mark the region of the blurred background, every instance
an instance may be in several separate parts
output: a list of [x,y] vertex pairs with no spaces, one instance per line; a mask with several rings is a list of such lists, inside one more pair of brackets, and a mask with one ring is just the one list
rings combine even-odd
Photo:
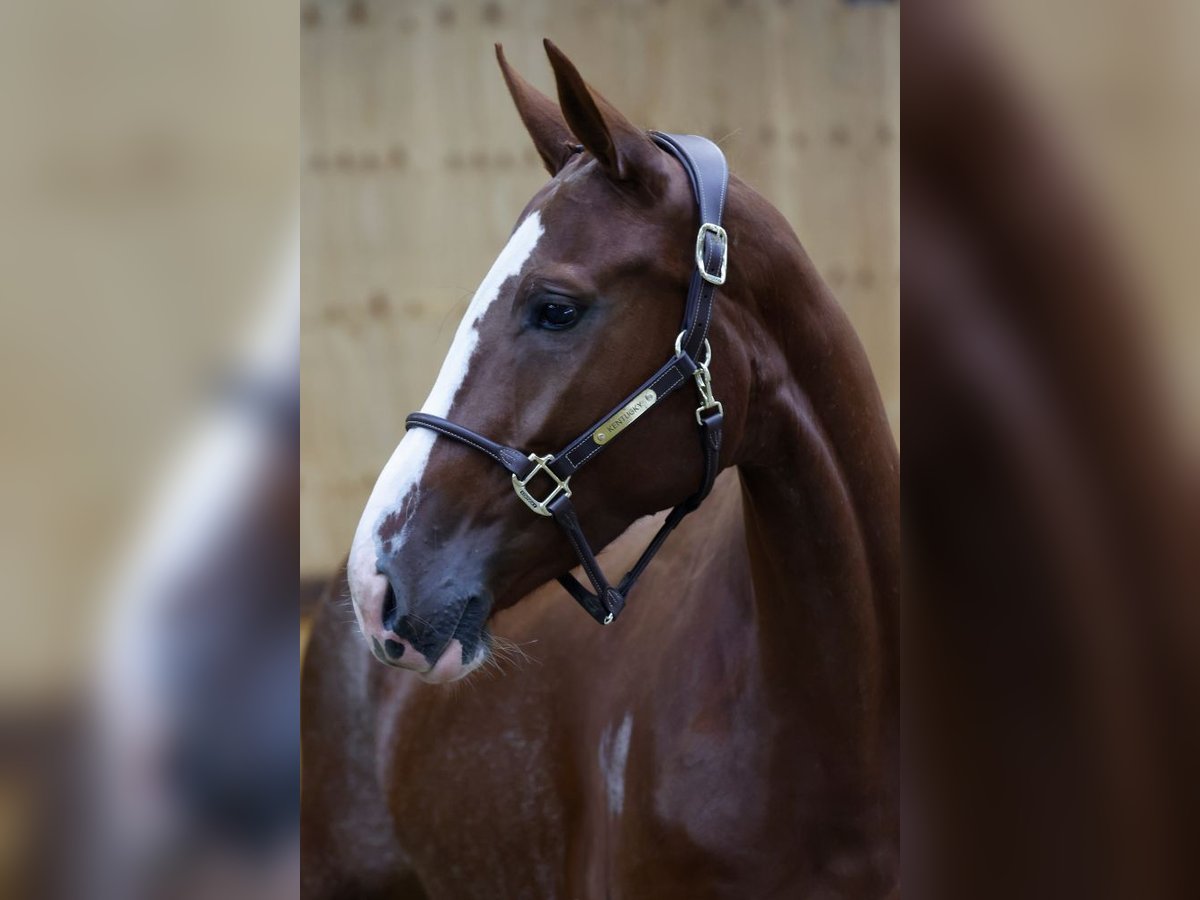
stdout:
[[570,0],[472,0],[468,2],[368,2],[364,0],[303,0],[301,41],[303,230],[301,572],[318,585],[340,565],[373,482],[403,434],[403,417],[423,403],[470,297],[504,243],[522,207],[547,177],[516,114],[496,63],[492,44],[501,42],[512,65],[543,92],[556,94],[541,39],[549,36],[572,58],[586,79],[639,126],[706,135],[720,143],[734,171],[783,211],[851,318],[867,349],[894,428],[899,431],[899,9],[895,4],[833,0]]
[[[1200,438],[1200,304],[1196,300],[1195,236],[1200,232],[1200,59],[1194,50],[1200,35],[1200,5],[1184,0],[1059,0],[1053,4],[1025,0],[979,0],[965,5],[975,38],[1045,127],[1047,140],[1061,155],[1070,180],[1084,190],[1093,220],[1111,237],[1114,249],[1136,290],[1139,327],[1145,329],[1172,418],[1193,447]],[[914,22],[941,17],[941,3],[916,7]],[[958,17],[947,17],[945,28],[953,28]]]
[[287,842],[297,803],[296,457],[298,325],[298,9],[291,0],[178,4],[124,0],[18,2],[0,5],[0,549],[0,897],[277,896],[289,873]]
[[1198,7],[1178,0],[1066,2],[908,0],[904,5],[902,274],[905,412],[903,486],[905,565],[903,805],[906,891],[925,898],[1196,897],[1200,892],[1200,577],[1200,481],[1196,455],[1200,406],[1200,318],[1194,238],[1200,225],[1200,75]]

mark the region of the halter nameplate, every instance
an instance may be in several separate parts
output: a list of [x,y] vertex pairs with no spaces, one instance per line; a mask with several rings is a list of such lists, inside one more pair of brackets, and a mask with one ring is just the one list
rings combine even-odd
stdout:
[[657,401],[657,396],[654,390],[647,389],[600,426],[593,434],[592,439],[597,445],[604,445],[631,424],[652,406]]

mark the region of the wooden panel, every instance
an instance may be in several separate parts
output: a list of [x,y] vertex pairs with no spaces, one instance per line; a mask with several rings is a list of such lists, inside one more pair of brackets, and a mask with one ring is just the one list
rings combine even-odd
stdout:
[[818,0],[665,0],[606,2],[532,0],[385,3],[308,1],[303,8],[303,282],[302,571],[331,572],[345,552],[374,479],[401,436],[403,415],[423,402],[467,301],[501,247],[522,207],[545,177],[513,110],[493,57],[492,43],[502,41],[510,60],[530,81],[551,94],[553,83],[540,40],[551,35],[598,88],[641,125],[719,138],[734,169],[785,213],[854,321],[872,359],[895,429],[899,420],[899,12],[895,6]]

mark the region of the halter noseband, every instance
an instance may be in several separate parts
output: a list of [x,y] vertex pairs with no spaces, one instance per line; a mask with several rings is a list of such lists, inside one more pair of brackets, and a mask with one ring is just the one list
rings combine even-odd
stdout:
[[[596,593],[587,590],[569,571],[557,580],[595,620],[607,626],[624,608],[629,591],[677,525],[708,496],[718,472],[724,409],[713,395],[710,371],[711,349],[708,340],[715,288],[724,282],[727,268],[728,238],[720,225],[729,174],[721,149],[704,137],[650,132],[653,141],[680,161],[691,181],[701,220],[695,243],[695,267],[690,281],[682,329],[675,342],[674,355],[634,392],[559,453],[540,456],[500,444],[441,417],[418,412],[408,415],[405,428],[423,427],[459,441],[492,458],[510,472],[515,494],[536,514],[552,517],[567,537]],[[641,556],[615,588],[606,579],[582,530],[571,500],[570,477],[614,440],[628,425],[692,378],[701,399],[695,413],[703,453],[704,471],[700,489],[673,509]],[[538,501],[527,487],[538,473],[546,473],[555,485],[546,497]]]

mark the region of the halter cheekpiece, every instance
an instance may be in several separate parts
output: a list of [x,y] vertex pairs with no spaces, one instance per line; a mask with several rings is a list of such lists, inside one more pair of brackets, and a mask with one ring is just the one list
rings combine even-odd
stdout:
[[[559,453],[540,456],[500,444],[443,418],[418,412],[407,416],[406,428],[423,427],[459,441],[487,455],[509,471],[515,494],[536,514],[552,517],[567,537],[596,593],[588,591],[569,571],[557,580],[595,620],[607,626],[624,608],[629,591],[677,525],[707,497],[718,473],[724,410],[713,394],[710,371],[711,353],[708,336],[716,287],[725,282],[729,241],[721,223],[729,172],[721,150],[705,137],[650,132],[652,139],[681,163],[688,174],[699,209],[700,224],[695,243],[695,267],[690,280],[682,327],[670,359],[635,391]],[[571,500],[570,478],[588,461],[596,456],[641,416],[691,379],[696,386],[700,402],[695,412],[705,468],[699,490],[673,509],[631,570],[615,587],[606,579],[581,528]],[[555,486],[540,500],[529,491],[530,481],[544,472]]]

